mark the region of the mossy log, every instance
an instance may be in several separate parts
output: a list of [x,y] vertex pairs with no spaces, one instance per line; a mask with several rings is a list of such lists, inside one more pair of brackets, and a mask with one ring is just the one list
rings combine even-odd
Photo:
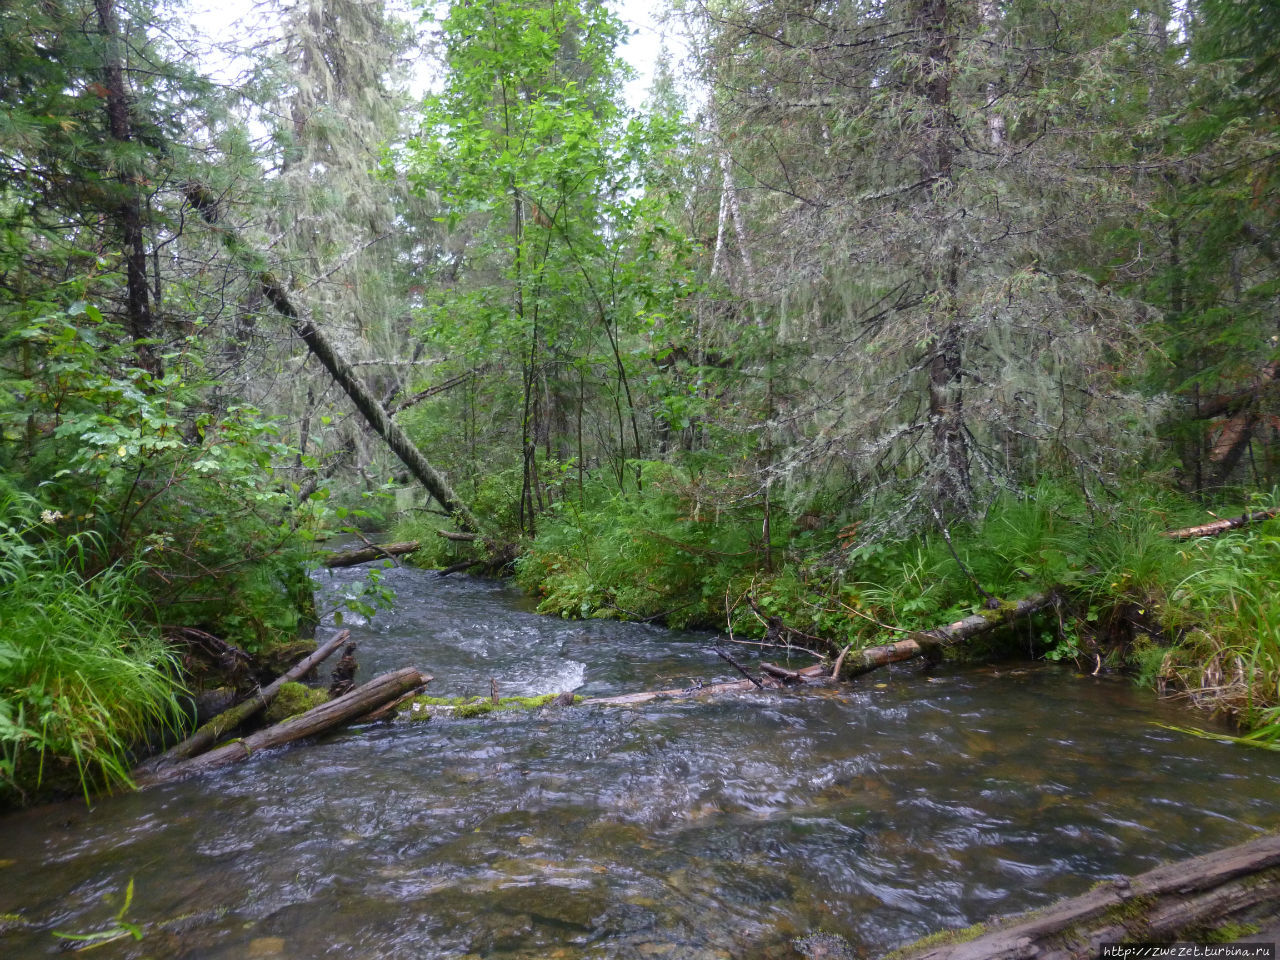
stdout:
[[1167,864],[1142,874],[1101,884],[1087,893],[1044,909],[986,926],[975,927],[952,934],[936,934],[890,955],[895,960],[1053,960],[1090,960],[1099,956],[1101,944],[1125,942],[1206,942],[1226,935],[1234,940],[1241,926],[1270,923],[1280,916],[1280,835],[1270,834],[1255,840],[1188,860]]
[[140,788],[183,778],[243,760],[262,750],[278,746],[326,731],[349,721],[362,718],[385,704],[422,685],[428,679],[416,669],[409,667],[381,675],[347,694],[242,739],[235,740],[186,761],[156,770],[138,778],[136,782]]
[[336,568],[347,567],[375,560],[409,554],[419,549],[420,541],[410,541],[368,546],[355,550],[333,553],[323,559],[322,563],[325,568]]
[[957,643],[1028,617],[1050,606],[1055,602],[1057,594],[1052,591],[1033,595],[1020,601],[1001,604],[998,608],[971,615],[955,622],[926,631],[913,632],[903,639],[893,643],[857,650],[849,650],[838,660],[835,672],[840,680],[848,680],[888,664],[929,655],[942,646]]
[[313,653],[300,661],[265,688],[261,688],[252,696],[214,717],[200,727],[190,736],[165,752],[147,761],[138,768],[136,775],[144,778],[167,766],[184,761],[210,748],[220,739],[270,704],[284,684],[299,680],[343,645],[350,638],[349,630],[343,630]]

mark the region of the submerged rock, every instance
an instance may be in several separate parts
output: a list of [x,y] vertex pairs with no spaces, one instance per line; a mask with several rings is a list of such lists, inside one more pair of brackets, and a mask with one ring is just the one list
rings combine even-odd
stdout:
[[802,938],[798,938],[792,941],[794,947],[808,960],[854,960],[855,956],[853,949],[846,939],[838,935],[826,933],[819,933]]

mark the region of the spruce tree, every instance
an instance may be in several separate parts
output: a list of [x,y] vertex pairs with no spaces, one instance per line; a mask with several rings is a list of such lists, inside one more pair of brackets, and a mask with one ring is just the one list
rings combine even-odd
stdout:
[[1091,75],[1092,65],[1146,25],[1120,5],[1061,13],[1032,5],[924,0],[829,6],[789,0],[781,3],[734,2],[702,8],[699,57],[718,127],[711,150],[727,151],[743,209],[759,252],[752,310],[763,312],[789,365],[790,397],[773,415],[775,434],[788,440],[771,472],[790,481],[802,500],[825,490],[899,520],[971,514],[1001,489],[1053,472],[1092,478],[1113,475],[1143,438],[1145,415],[1141,401],[1123,391],[1109,372],[1132,361],[1145,312],[1090,276],[1088,250],[1099,227],[1126,215],[1126,199],[1099,169],[1091,138],[1108,117],[1105,101],[1111,78]]

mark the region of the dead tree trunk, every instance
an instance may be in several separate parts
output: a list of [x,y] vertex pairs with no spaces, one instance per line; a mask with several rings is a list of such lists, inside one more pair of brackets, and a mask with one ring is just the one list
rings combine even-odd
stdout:
[[1211,523],[1165,532],[1163,536],[1173,539],[1193,539],[1201,537],[1213,536],[1234,529],[1280,516],[1280,508],[1269,509],[1245,513],[1238,517],[1216,521]]
[[1203,940],[1206,934],[1230,924],[1269,922],[1280,916],[1280,835],[1274,834],[1189,860],[1164,865],[1139,876],[1107,883],[1083,895],[999,924],[966,941],[894,952],[898,960],[1053,960],[1082,960],[1099,957],[1102,943]]
[[140,788],[178,779],[246,759],[258,751],[317,734],[349,721],[363,717],[411,690],[421,687],[428,678],[411,666],[382,675],[341,697],[240,740],[235,740],[181,763],[150,772],[136,779],[136,784]]
[[349,639],[349,631],[343,630],[270,684],[252,696],[211,719],[189,737],[157,757],[150,759],[139,767],[138,771],[144,778],[164,768],[192,757],[211,747],[222,737],[232,731],[270,703],[285,683],[298,680],[324,660]]
[[766,690],[778,690],[795,683],[821,682],[827,679],[825,669],[820,664],[794,671],[790,671],[772,664],[762,662],[760,666],[763,676],[758,679],[749,676],[745,680],[708,684],[696,683],[689,687],[585,699],[578,703],[582,706],[626,706],[643,704],[663,699],[697,697],[725,693],[749,692],[757,689]]
[[203,187],[193,182],[186,187],[185,196],[203,219],[222,234],[224,246],[254,278],[277,312],[287,319],[294,331],[348,396],[364,419],[431,495],[465,531],[478,532],[479,525],[474,515],[453,490],[444,476],[437,471],[368,389],[345,358],[340,355],[316,325],[301,312],[279,280],[262,266],[262,258],[249,248],[233,229],[217,224],[216,199]]
[[375,545],[355,550],[331,554],[322,561],[322,565],[327,568],[347,567],[374,560],[412,553],[420,548],[420,541],[409,541],[380,545]]

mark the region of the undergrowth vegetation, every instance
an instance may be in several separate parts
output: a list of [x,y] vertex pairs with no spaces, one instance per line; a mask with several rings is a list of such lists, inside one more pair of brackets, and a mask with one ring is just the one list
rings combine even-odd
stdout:
[[28,300],[0,308],[0,353],[21,358],[23,374],[0,390],[0,771],[0,802],[34,791],[99,788],[127,784],[133,751],[148,734],[183,721],[173,707],[184,680],[178,657],[162,637],[166,626],[199,627],[253,655],[312,630],[316,619],[308,570],[315,531],[333,514],[320,496],[298,503],[292,486],[276,467],[298,453],[279,440],[277,422],[250,405],[211,402],[212,381],[194,335],[166,357],[166,372],[160,378],[137,368],[133,348],[120,329],[69,284],[48,301]]
[[87,799],[90,788],[128,784],[132,747],[150,731],[176,724],[178,663],[156,632],[146,627],[138,614],[146,602],[138,585],[139,565],[114,565],[85,576],[84,563],[97,547],[88,534],[41,540],[30,535],[55,521],[55,512],[45,511],[41,520],[37,504],[27,498],[10,497],[0,505],[0,793],[53,781],[62,787],[78,782]]

